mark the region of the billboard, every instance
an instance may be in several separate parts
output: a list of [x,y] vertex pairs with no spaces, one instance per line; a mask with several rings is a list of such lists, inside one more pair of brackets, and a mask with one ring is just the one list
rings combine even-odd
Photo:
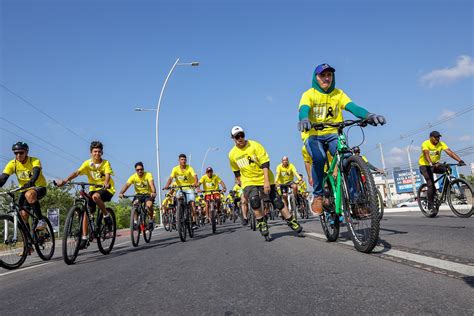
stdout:
[[[409,169],[402,169],[398,170],[393,170],[393,177],[396,189],[397,194],[406,193],[412,193],[413,191],[412,177]],[[413,173],[415,178],[416,188],[417,189],[425,182],[419,170],[414,168]]]

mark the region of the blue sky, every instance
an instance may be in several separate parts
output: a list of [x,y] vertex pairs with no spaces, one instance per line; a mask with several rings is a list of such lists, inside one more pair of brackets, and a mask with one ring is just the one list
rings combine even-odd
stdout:
[[[181,152],[191,155],[191,164],[198,173],[207,147],[219,147],[218,151],[209,153],[207,163],[229,184],[234,178],[228,166],[227,154],[233,144],[229,136],[230,127],[237,124],[245,129],[249,138],[261,142],[269,152],[274,170],[283,155],[287,155],[300,171],[304,171],[300,150],[301,142],[296,128],[298,104],[302,93],[310,87],[313,69],[318,63],[327,62],[336,68],[336,87],[344,90],[355,102],[373,112],[385,115],[388,121],[387,126],[365,128],[365,142],[362,149],[375,165],[381,165],[376,143],[383,143],[387,168],[407,165],[406,147],[414,140],[412,159],[417,160],[421,142],[427,138],[429,130],[398,140],[399,135],[418,129],[470,107],[470,111],[435,127],[453,150],[472,146],[474,137],[473,124],[473,1],[119,1],[43,1],[1,0],[1,66],[0,77],[1,115],[0,164],[11,158],[11,144],[21,139],[30,143],[30,154],[41,158],[47,177],[65,177],[89,157],[88,142],[97,139],[105,143],[105,158],[111,160],[118,188],[133,171],[133,164],[140,160],[156,175],[154,112],[133,112],[134,107],[156,107],[161,87],[168,71],[178,56],[183,62],[200,61],[200,67],[177,67],[166,89],[160,114],[160,142],[162,181],[163,185]],[[360,131],[352,130],[349,136],[352,145],[356,145],[362,140]],[[25,103],[20,96],[54,119],[50,119]],[[467,162],[473,162],[472,154],[461,157]]]

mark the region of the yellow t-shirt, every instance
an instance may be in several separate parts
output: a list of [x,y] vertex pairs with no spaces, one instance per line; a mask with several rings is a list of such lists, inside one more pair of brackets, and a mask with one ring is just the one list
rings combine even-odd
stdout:
[[426,159],[423,152],[424,150],[428,150],[429,151],[429,155],[432,162],[432,163],[436,163],[440,161],[441,153],[444,150],[448,149],[448,147],[445,142],[439,141],[437,145],[433,145],[429,139],[422,143],[422,151],[418,162],[420,166],[427,166],[430,164],[429,163]]
[[[199,182],[201,184],[202,184],[204,192],[205,191],[219,191],[219,184],[222,180],[221,181],[220,177],[215,174],[214,173],[210,179],[207,174],[206,174],[202,176]],[[206,192],[208,193],[203,193],[205,194],[209,194],[212,192]]]
[[141,177],[136,173],[129,177],[128,181],[127,179],[127,184],[131,185],[132,183],[134,186],[136,194],[151,194],[152,190],[150,186],[150,181],[153,181],[153,177],[151,173],[149,172],[144,172],[143,176]]
[[195,175],[196,175],[194,170],[191,166],[187,165],[186,165],[185,169],[181,169],[180,165],[173,167],[170,177],[174,178],[175,180],[175,185],[178,186],[190,186],[194,185],[194,179]]
[[237,184],[235,184],[233,188],[234,193],[235,191],[235,196],[240,198],[243,191],[241,186]]
[[[107,160],[103,160],[100,164],[96,165],[92,160],[93,159],[85,160],[78,170],[81,175],[86,175],[88,179],[88,182],[94,184],[98,185],[97,187],[93,186],[90,187],[90,192],[101,190],[100,186],[103,186],[105,182],[105,175],[108,174],[113,175],[113,171],[110,164]],[[114,182],[112,178],[110,178],[108,191],[112,194],[115,194]]]
[[307,188],[307,185],[305,181],[300,181],[302,182],[298,183],[298,188],[300,192],[301,193],[302,193],[306,192]]
[[293,181],[295,176],[299,182],[300,178],[295,167],[292,163],[289,163],[287,167],[283,166],[283,163],[281,163],[277,166],[276,171],[277,174],[276,179],[276,183],[281,184],[285,184]]
[[[335,89],[329,94],[322,93],[313,88],[311,88],[302,94],[299,106],[300,109],[304,105],[310,106],[309,120],[313,123],[335,123],[342,122],[343,120],[342,110],[344,110],[347,104],[351,102],[351,100],[341,89]],[[327,128],[323,130],[310,129],[304,136],[302,132],[302,138],[311,136],[312,135],[324,135],[337,133],[337,128]]]
[[7,163],[3,171],[4,174],[11,175],[15,173],[17,177],[18,181],[20,187],[24,185],[29,182],[33,175],[33,168],[38,167],[41,169],[40,174],[36,181],[34,185],[36,187],[46,187],[46,181],[42,171],[41,163],[39,159],[34,157],[29,156],[24,164],[19,161],[14,159]]
[[173,204],[174,199],[171,197],[166,197],[162,202],[162,206],[164,207],[168,207],[172,204]]
[[[264,186],[264,177],[261,165],[270,161],[269,157],[263,146],[258,142],[251,140],[247,140],[247,144],[242,149],[235,146],[229,151],[229,160],[232,171],[240,171],[241,177],[242,189],[248,186]],[[270,184],[274,184],[274,177],[273,173],[269,168],[269,180]]]

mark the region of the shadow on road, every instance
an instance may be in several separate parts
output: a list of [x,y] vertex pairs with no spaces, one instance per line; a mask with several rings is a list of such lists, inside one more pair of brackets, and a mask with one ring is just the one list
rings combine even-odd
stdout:
[[402,231],[391,229],[383,228],[380,228],[380,232],[381,231],[392,233],[388,235],[401,234],[405,234],[409,233],[406,231]]
[[465,283],[474,288],[474,276],[465,276],[467,277],[462,277],[462,279]]

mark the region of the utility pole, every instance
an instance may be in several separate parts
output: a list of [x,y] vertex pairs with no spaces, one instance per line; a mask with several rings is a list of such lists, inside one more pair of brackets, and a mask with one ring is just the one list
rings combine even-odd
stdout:
[[383,144],[379,143],[379,147],[381,156],[382,168],[383,166],[384,174],[385,184],[387,191],[387,203],[389,208],[393,208],[392,203],[390,187],[388,183],[388,181],[387,176],[388,176],[385,164],[383,152],[382,145]]
[[417,197],[416,184],[415,177],[413,172],[411,159],[410,150],[412,143],[413,145],[414,140],[412,140],[410,144],[407,148],[407,153],[408,157],[409,167],[411,177],[413,193],[415,198]]

